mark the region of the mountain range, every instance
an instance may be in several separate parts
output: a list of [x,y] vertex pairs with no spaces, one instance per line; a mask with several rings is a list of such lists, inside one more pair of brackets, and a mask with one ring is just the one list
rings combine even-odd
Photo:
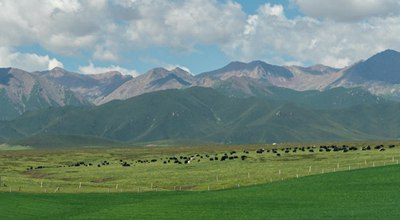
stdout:
[[24,112],[52,106],[77,105],[100,105],[115,100],[124,100],[145,93],[168,89],[180,89],[194,86],[214,88],[229,93],[233,96],[255,96],[269,94],[271,86],[279,87],[299,91],[317,90],[322,91],[340,87],[351,88],[359,87],[375,95],[391,99],[400,100],[400,53],[393,50],[386,50],[369,58],[342,69],[338,69],[321,65],[316,65],[309,67],[271,65],[261,61],[254,61],[249,63],[233,62],[217,70],[193,75],[180,68],[169,70],[162,68],[156,68],[136,77],[124,75],[118,72],[110,72],[88,75],[70,72],[58,67],[48,71],[40,71],[31,73],[13,68],[6,68],[0,69],[0,119],[13,119]]
[[88,75],[71,72],[58,67],[48,71],[29,72],[14,68],[0,68],[0,142],[20,144],[54,145],[64,143],[88,145],[98,143],[114,145],[130,143],[181,141],[204,143],[249,143],[326,140],[383,139],[399,139],[399,118],[398,114],[400,95],[400,53],[393,50],[386,50],[367,59],[341,69],[318,65],[308,67],[272,65],[261,61],[245,62],[232,62],[219,69],[195,75],[179,68],[172,69],[156,68],[136,77],[124,75],[118,72],[110,72]]
[[[245,143],[299,142],[321,140],[327,141],[336,140],[394,139],[399,138],[400,103],[388,101],[372,102],[374,96],[366,97],[366,103],[350,105],[346,103],[334,107],[326,106],[322,108],[318,106],[321,102],[317,90],[311,94],[305,91],[308,104],[295,103],[263,97],[249,97],[245,98],[229,97],[211,88],[195,87],[184,89],[174,89],[148,93],[125,100],[117,100],[98,106],[70,106],[59,108],[52,108],[26,113],[14,120],[0,122],[0,141],[16,144],[47,146],[60,146],[60,142],[68,140],[75,145],[92,143],[127,144],[157,142],[208,143],[240,144]],[[321,96],[334,99],[337,93],[357,100],[362,96],[333,91]]]

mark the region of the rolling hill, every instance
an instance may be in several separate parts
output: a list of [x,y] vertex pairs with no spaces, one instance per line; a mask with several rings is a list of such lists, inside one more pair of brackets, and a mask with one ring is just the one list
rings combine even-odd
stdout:
[[[91,137],[97,143],[99,138],[113,142],[134,143],[167,141],[171,143],[181,140],[192,140],[193,142],[226,143],[300,142],[309,141],[376,139],[394,139],[399,137],[400,116],[397,114],[400,104],[388,101],[376,103],[375,99],[361,104],[351,105],[345,102],[340,108],[318,108],[316,103],[320,103],[320,98],[308,99],[309,103],[303,106],[290,101],[284,101],[267,97],[254,97],[242,98],[228,97],[213,89],[194,87],[182,90],[167,90],[145,94],[123,101],[113,101],[100,106],[52,108],[34,112],[29,112],[14,120],[0,123],[0,136],[4,142],[11,142],[17,144],[31,144],[36,140],[42,138],[51,140],[51,136],[68,142],[68,137],[83,136],[82,140],[89,145]],[[355,96],[346,92],[339,90],[328,91],[330,96],[336,96],[329,93],[336,93],[342,96]]]

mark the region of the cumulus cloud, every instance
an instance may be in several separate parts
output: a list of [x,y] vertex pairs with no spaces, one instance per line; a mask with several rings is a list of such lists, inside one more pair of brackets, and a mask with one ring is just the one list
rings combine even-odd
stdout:
[[160,0],[120,0],[116,1],[98,0],[40,0],[34,1],[24,0],[20,1],[8,0],[1,0],[0,5],[3,11],[0,15],[0,27],[4,30],[0,37],[0,45],[11,47],[34,43],[54,53],[73,56],[80,53],[92,52],[92,59],[96,60],[119,61],[117,54],[122,51],[151,47],[166,47],[178,51],[193,51],[195,46],[199,44],[220,44],[235,38],[241,31],[240,27],[244,25],[246,20],[246,15],[239,4],[232,1],[221,2],[214,0],[187,0],[183,1],[177,0],[168,1]]
[[101,22],[105,20],[104,16],[100,13],[102,9],[98,10],[94,7],[90,7],[90,1],[67,0],[44,0],[32,1],[24,0],[20,1],[2,0],[0,4],[2,11],[0,15],[0,27],[5,30],[0,38],[0,45],[17,46],[22,44],[37,43],[49,50],[60,53],[74,53],[78,51],[82,48],[86,48],[95,44],[98,38],[97,34],[102,28]]
[[175,70],[173,69],[179,68],[189,73],[191,73],[190,69],[187,67],[176,64],[175,65],[169,64],[164,67],[164,68],[170,71]]
[[105,61],[117,61],[119,60],[119,56],[114,52],[108,49],[103,46],[98,45],[98,46],[95,47],[95,50],[93,54],[93,59]]
[[399,41],[396,36],[400,35],[400,16],[378,17],[371,17],[370,19],[356,22],[338,22],[331,20],[321,20],[305,16],[290,19],[285,16],[284,11],[281,6],[277,5],[265,4],[258,9],[257,13],[248,17],[246,26],[243,29],[243,34],[235,41],[230,44],[226,44],[222,49],[233,58],[245,60],[263,59],[269,62],[280,64],[290,63],[294,61],[299,61],[304,64],[314,63],[320,63],[336,67],[343,67],[387,48],[400,49]]
[[0,66],[7,67],[16,67],[28,71],[34,71],[49,70],[55,67],[59,67],[63,68],[63,64],[55,58],[51,58],[48,56],[41,56],[36,54],[30,53],[25,53],[15,52],[5,47],[0,47]]
[[[223,1],[213,0],[117,0],[113,1],[103,0],[39,0],[35,1],[25,0],[18,1],[10,0],[1,0],[0,26],[3,31],[0,37],[0,45],[9,48],[17,48],[22,45],[36,44],[55,54],[71,56],[91,54],[87,58],[96,61],[120,62],[121,54],[128,54],[132,50],[145,50],[149,48],[165,48],[169,51],[191,53],[196,52],[197,45],[216,46],[232,59],[248,61],[256,59],[278,64],[299,63],[307,64],[320,63],[337,67],[345,66],[387,48],[400,49],[398,37],[400,33],[400,4],[398,0],[290,0],[304,13],[294,18],[287,18],[283,5],[262,4],[255,14],[246,14],[242,9],[241,5],[232,0]],[[43,67],[62,65],[59,61],[47,57],[11,51],[9,59],[3,59],[1,63],[18,64],[15,56],[28,61],[18,63],[19,65]],[[86,72],[99,68],[92,64],[81,68]],[[125,69],[121,72],[135,73]],[[38,64],[32,65],[33,60],[37,60]],[[144,57],[136,57],[139,61]],[[122,68],[117,65],[112,68]]]
[[152,45],[165,46],[181,50],[191,50],[195,44],[220,44],[233,38],[240,33],[240,26],[244,25],[246,16],[239,4],[229,1],[222,3],[211,0],[164,1],[156,0],[148,0],[146,1],[127,1],[131,4],[124,3],[124,7],[132,10],[132,14],[137,14],[133,19],[127,20],[127,29],[125,33],[126,39],[139,47]]
[[136,76],[138,75],[137,71],[124,68],[123,68],[119,66],[114,66],[114,65],[107,67],[99,67],[95,66],[91,61],[88,66],[80,66],[79,69],[80,72],[86,74],[95,74],[108,72],[115,71],[119,72],[125,75],[129,75]]
[[300,9],[305,15],[317,18],[327,18],[339,21],[351,21],[369,18],[373,16],[385,17],[392,15],[398,15],[400,12],[400,2],[397,0],[334,0],[336,1],[328,0],[292,0]]

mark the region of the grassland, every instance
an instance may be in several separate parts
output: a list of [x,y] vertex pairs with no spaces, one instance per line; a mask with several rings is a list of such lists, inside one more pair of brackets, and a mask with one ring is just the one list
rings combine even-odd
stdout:
[[261,185],[222,190],[194,192],[184,191],[133,193],[86,193],[76,194],[54,193],[41,194],[23,193],[0,193],[0,219],[7,219],[364,219],[399,219],[400,213],[398,206],[400,199],[400,192],[398,188],[400,181],[400,165],[391,165],[389,166],[371,168],[303,177]]
[[[56,150],[6,150],[0,151],[0,169],[1,183],[0,192],[49,193],[88,193],[121,192],[170,191],[209,191],[278,182],[289,179],[294,179],[312,175],[364,168],[398,164],[400,157],[400,148],[398,142],[355,142],[353,143],[319,143],[314,145],[330,144],[356,146],[359,150],[346,152],[321,152],[317,150],[312,153],[307,150],[287,153],[280,151],[281,157],[271,153],[256,154],[255,150],[259,148],[281,148],[291,146],[301,146],[297,144],[283,144],[275,146],[270,145],[183,147],[148,147],[126,148],[96,148]],[[189,164],[164,164],[165,158],[175,156],[189,156],[197,154],[204,156],[202,159],[198,157]],[[249,157],[244,160],[210,161],[205,155],[222,155],[236,150],[238,156],[245,155]],[[383,143],[386,146],[394,143],[397,147],[381,151],[375,150],[361,151],[360,147],[369,145],[373,146]],[[92,162],[92,166],[69,166],[82,161],[88,164]],[[134,163],[138,160],[150,160],[157,159],[155,163]],[[120,160],[128,162],[132,165],[128,167],[121,167]],[[97,167],[104,159],[111,164],[105,166]],[[250,154],[245,154],[242,150],[247,150]],[[312,146],[315,144],[311,143],[303,146]],[[40,166],[45,168],[34,169]]]

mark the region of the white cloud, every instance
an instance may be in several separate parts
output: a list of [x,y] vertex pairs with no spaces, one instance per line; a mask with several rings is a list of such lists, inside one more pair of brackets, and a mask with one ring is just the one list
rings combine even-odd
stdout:
[[400,43],[397,37],[400,35],[400,16],[376,17],[356,22],[338,22],[331,20],[320,20],[304,16],[290,19],[284,15],[284,11],[280,12],[275,5],[265,4],[258,9],[257,13],[248,17],[246,26],[243,29],[242,35],[235,41],[225,45],[222,49],[234,59],[238,59],[247,61],[251,60],[260,59],[266,60],[267,62],[281,64],[290,63],[294,61],[299,61],[305,64],[311,64],[320,63],[336,67],[343,67],[374,54],[387,48],[400,50]]
[[63,64],[55,58],[51,58],[48,56],[41,56],[36,54],[30,53],[26,53],[14,52],[9,49],[5,47],[0,47],[0,66],[7,67],[13,67],[22,69],[28,71],[34,71],[49,70],[55,67],[59,67],[63,68]]
[[397,0],[333,0],[293,0],[291,1],[298,5],[300,9],[305,15],[317,18],[327,18],[336,20],[341,21],[351,21],[369,18],[373,16],[379,16],[384,17],[392,15],[398,15],[400,12],[400,2]]
[[80,72],[86,74],[95,74],[109,72],[113,71],[117,71],[125,75],[129,75],[136,76],[139,74],[134,70],[132,70],[120,67],[121,66],[114,66],[114,65],[107,67],[97,67],[91,62],[86,66],[80,66],[79,69]]
[[138,14],[133,19],[127,20],[128,25],[125,34],[126,39],[138,47],[155,46],[165,46],[181,50],[192,50],[194,45],[199,44],[220,44],[230,40],[240,33],[240,27],[244,25],[246,17],[239,4],[230,1],[223,3],[211,0],[164,1],[156,0],[149,0],[147,1],[130,1],[131,4],[125,4],[125,6],[132,10],[132,14]]
[[[92,7],[92,1],[66,0],[38,0],[34,1],[24,0],[20,1],[6,0],[1,0],[2,13],[0,15],[0,27],[4,30],[0,37],[0,45],[6,45],[9,47],[13,47],[25,44],[36,43],[49,50],[59,53],[72,54],[91,47],[97,43],[101,37],[102,29],[106,27],[108,22],[107,15],[105,12],[105,7]],[[101,1],[98,1],[98,5],[101,6]]]
[[118,61],[119,59],[118,55],[110,50],[109,50],[102,46],[99,45],[95,47],[95,50],[93,54],[93,59],[105,61]]
[[190,69],[187,67],[176,64],[175,65],[169,64],[170,65],[166,65],[164,68],[170,71],[175,70],[173,69],[179,68],[189,73],[191,73]]
[[[0,15],[0,27],[3,31],[0,37],[0,46],[3,46],[0,64],[24,67],[28,69],[44,69],[62,64],[53,58],[7,50],[8,58],[4,54],[4,48],[17,48],[25,45],[36,44],[55,54],[65,54],[69,56],[86,56],[89,50],[91,60],[119,62],[121,58],[118,54],[129,54],[129,51],[156,47],[181,52],[193,53],[199,45],[210,45],[218,47],[233,60],[264,60],[271,63],[283,64],[292,63],[319,63],[340,67],[347,65],[387,48],[400,50],[400,43],[398,39],[400,32],[400,1],[393,0],[290,0],[305,14],[293,19],[286,17],[283,5],[262,4],[255,14],[245,14],[240,5],[230,0],[225,1],[211,0],[118,0],[113,1],[103,0],[19,0],[0,0],[2,11]],[[81,72],[98,72],[121,68],[123,72],[136,75],[135,71],[124,69],[117,65],[101,69],[89,63]],[[140,61],[144,57],[134,57]],[[178,61],[167,61],[174,63]]]
[[232,40],[241,32],[241,28],[246,22],[246,15],[239,4],[232,1],[223,2],[214,0],[173,0],[169,1],[161,0],[120,0],[116,1],[98,0],[38,0],[34,1],[24,0],[19,1],[9,0],[1,0],[0,29],[5,30],[0,36],[0,45],[11,47],[35,43],[54,53],[73,56],[92,51],[92,60],[119,61],[118,54],[124,51],[150,47],[159,47],[172,49],[176,51],[194,51],[195,46],[201,44],[222,44]]

